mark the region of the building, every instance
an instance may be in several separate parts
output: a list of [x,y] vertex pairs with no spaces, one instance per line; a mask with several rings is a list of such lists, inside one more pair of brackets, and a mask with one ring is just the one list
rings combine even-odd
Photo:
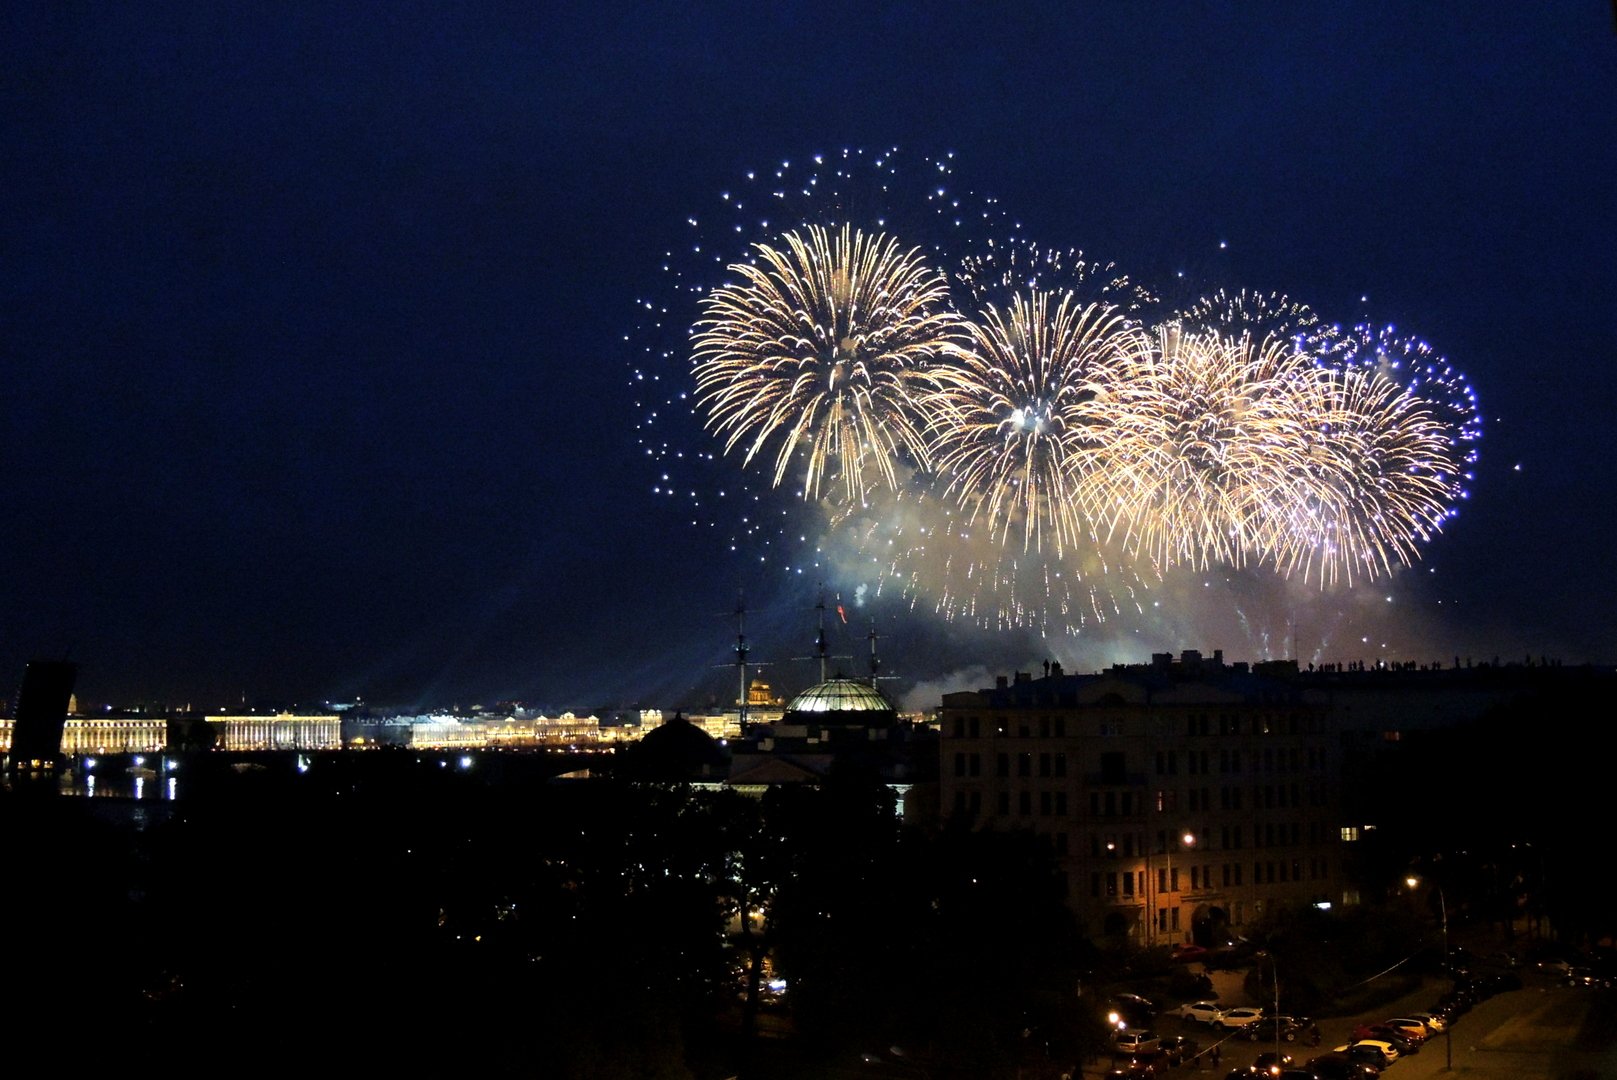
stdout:
[[776,784],[820,783],[836,768],[858,771],[881,781],[894,791],[897,813],[914,821],[916,810],[907,796],[916,783],[931,781],[935,756],[933,731],[901,721],[892,703],[868,681],[837,676],[809,687],[788,702],[777,721],[751,724],[743,737],[731,741],[730,787],[756,795]]
[[215,733],[215,747],[230,751],[285,750],[312,751],[337,750],[342,748],[342,720],[338,714],[306,715],[283,712],[276,714],[250,715],[207,715],[206,720]]
[[1056,663],[1040,677],[1021,672],[989,689],[946,694],[941,711],[940,812],[980,829],[1028,829],[1048,838],[1072,910],[1086,932],[1148,944],[1217,944],[1274,905],[1340,902],[1337,762],[1327,706],[1308,699],[1288,663],[1251,668],[1189,651],[1090,675],[1066,675]]

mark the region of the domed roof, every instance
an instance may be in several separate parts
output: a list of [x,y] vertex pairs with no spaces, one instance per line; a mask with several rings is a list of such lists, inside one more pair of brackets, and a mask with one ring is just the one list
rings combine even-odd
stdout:
[[714,739],[681,715],[677,715],[645,736],[622,755],[619,765],[620,773],[632,779],[651,781],[670,782],[703,778],[715,774],[722,776],[727,762],[725,753]]
[[838,723],[891,723],[896,717],[896,710],[880,691],[865,682],[844,678],[834,678],[813,686],[794,697],[787,706],[785,713],[800,722],[811,721]]

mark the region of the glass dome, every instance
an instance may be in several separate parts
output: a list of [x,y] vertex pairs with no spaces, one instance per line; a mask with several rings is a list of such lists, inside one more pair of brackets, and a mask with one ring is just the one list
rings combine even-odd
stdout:
[[[787,713],[821,714],[824,719],[853,720],[857,717],[845,715],[851,713],[880,713],[892,715],[895,711],[893,706],[875,687],[853,679],[835,678],[811,687],[794,697],[787,706]],[[840,714],[826,717],[822,714]]]

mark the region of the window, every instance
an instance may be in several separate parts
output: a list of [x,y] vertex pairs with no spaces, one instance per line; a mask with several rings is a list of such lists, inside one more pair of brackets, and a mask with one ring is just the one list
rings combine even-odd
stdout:
[[1091,876],[1091,896],[1096,897],[1101,896],[1101,874],[1095,871]]
[[1340,831],[1340,837],[1343,842],[1355,842],[1360,839],[1359,828],[1350,826],[1343,826]]
[[999,791],[998,798],[997,813],[1001,816],[1009,816],[1010,810],[1010,793],[1007,791]]
[[1122,752],[1113,751],[1100,754],[1101,783],[1119,785],[1125,783],[1125,756]]
[[1171,918],[1171,929],[1175,931],[1180,930],[1180,906],[1175,906],[1170,910]]
[[962,752],[956,752],[954,756],[954,777],[964,777],[966,774],[966,755]]
[[1020,777],[1027,777],[1031,776],[1032,766],[1032,754],[1025,752],[1017,754],[1017,775]]
[[1197,891],[1200,887],[1200,876],[1198,867],[1192,866],[1190,873],[1190,887],[1191,891]]
[[1068,812],[1068,799],[1067,792],[1063,791],[1057,791],[1055,796],[1056,804],[1056,812],[1057,816],[1066,817]]
[[1122,873],[1123,891],[1124,896],[1134,896],[1134,873],[1130,871],[1125,871]]
[[1067,774],[1066,770],[1067,764],[1067,755],[1063,752],[1058,752],[1054,754],[1053,762],[1054,766],[1054,775],[1059,778],[1064,778]]
[[1051,755],[1047,752],[1039,753],[1038,762],[1038,775],[1042,778],[1048,778],[1051,774]]
[[1047,817],[1051,815],[1052,809],[1052,793],[1048,790],[1039,792],[1040,816]]
[[1169,873],[1169,891],[1174,892],[1179,892],[1179,867],[1172,867]]
[[1009,755],[1005,753],[1000,753],[996,755],[996,777],[1005,778],[1010,775],[1009,760]]
[[1018,794],[1018,811],[1021,816],[1031,816],[1032,809],[1031,792],[1023,790]]
[[973,716],[968,718],[969,732],[969,737],[974,738],[980,738],[980,721],[978,717]]
[[1118,884],[1117,880],[1118,876],[1116,872],[1107,872],[1105,883],[1107,896],[1116,896],[1118,892]]
[[1166,869],[1162,868],[1158,868],[1157,873],[1157,889],[1159,893],[1164,892],[1168,890],[1168,877]]
[[969,770],[970,776],[975,777],[980,776],[981,770],[981,756],[975,752],[969,755]]

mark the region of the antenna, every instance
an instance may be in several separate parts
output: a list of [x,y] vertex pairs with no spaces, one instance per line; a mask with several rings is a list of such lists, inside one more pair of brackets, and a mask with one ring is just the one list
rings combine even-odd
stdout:
[[[736,607],[728,614],[733,615],[736,625],[733,666],[737,669],[738,683],[738,721],[743,730],[748,722],[749,696],[749,669],[768,665],[749,660],[750,648],[747,642],[745,627],[746,606],[744,599],[744,590],[738,588]],[[731,665],[714,665],[720,667]]]
[[748,681],[747,674],[749,649],[746,643],[745,630],[745,606],[743,592],[738,588],[738,598],[735,613],[737,624],[737,640],[735,651],[739,682],[738,704],[739,708],[739,724],[744,732],[746,728],[748,704]]
[[828,647],[825,628],[825,597],[822,583],[816,606],[818,626],[816,641],[816,652],[819,664],[819,682],[823,683],[827,680],[826,665],[828,657]]
[[795,658],[817,660],[819,667],[819,683],[827,682],[827,663],[831,658],[852,660],[852,655],[831,654],[825,623],[826,600],[823,582],[816,606],[817,616],[817,628],[815,652],[813,656]]

